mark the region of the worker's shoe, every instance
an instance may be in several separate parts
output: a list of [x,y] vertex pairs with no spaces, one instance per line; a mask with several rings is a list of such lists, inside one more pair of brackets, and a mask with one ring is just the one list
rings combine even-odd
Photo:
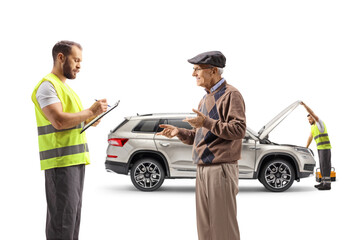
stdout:
[[314,185],[315,188],[318,188],[323,185],[322,181],[320,184]]
[[331,190],[331,184],[329,183],[325,183],[317,188],[319,189],[317,190]]

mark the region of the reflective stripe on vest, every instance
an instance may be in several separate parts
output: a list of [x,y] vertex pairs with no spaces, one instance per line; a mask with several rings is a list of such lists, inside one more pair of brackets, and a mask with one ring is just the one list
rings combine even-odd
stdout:
[[325,145],[326,144],[330,144],[330,141],[324,141],[326,142],[317,143],[317,146]]
[[82,111],[83,109],[80,99],[74,91],[60,80],[55,74],[47,74],[36,86],[32,95],[32,100],[35,105],[35,109],[38,131],[39,148],[41,169],[44,170],[53,168],[84,164],[89,164],[89,152],[86,137],[84,133],[80,134],[80,132],[83,126],[83,123],[71,128],[59,130],[55,129],[48,120],[42,111],[36,99],[36,93],[42,82],[49,81],[54,87],[62,105],[63,112],[74,113]]
[[83,127],[83,124],[80,124],[72,128],[68,129],[59,130],[55,129],[52,125],[49,125],[38,127],[38,135],[43,135],[52,133],[57,132],[65,131],[74,129],[78,129]]
[[314,137],[314,141],[315,140],[320,137],[328,137],[328,136],[327,132],[326,134],[320,134]]
[[87,144],[78,144],[80,145],[75,145],[66,147],[58,148],[40,152],[40,160],[44,160],[52,158],[60,157],[70,155],[87,152],[89,152]]
[[324,132],[320,132],[315,122],[312,126],[311,129],[311,130],[313,137],[316,142],[317,146],[317,149],[331,149],[331,147],[330,140],[328,135],[326,126],[324,122],[323,121],[324,128]]

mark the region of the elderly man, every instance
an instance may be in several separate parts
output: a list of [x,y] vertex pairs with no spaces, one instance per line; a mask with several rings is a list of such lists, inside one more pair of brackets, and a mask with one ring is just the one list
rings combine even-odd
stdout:
[[218,51],[213,51],[200,54],[187,61],[194,64],[193,76],[196,77],[197,85],[205,88],[206,93],[200,102],[197,110],[192,110],[198,115],[194,118],[184,120],[194,127],[193,131],[168,125],[159,125],[165,129],[157,135],[163,135],[170,138],[176,136],[185,144],[193,145],[193,160],[197,165],[196,192],[197,225],[199,240],[235,240],[240,239],[240,235],[237,220],[236,196],[238,192],[238,178],[239,174],[238,165],[238,161],[241,157],[242,139],[245,135],[246,128],[245,107],[244,101],[239,91],[234,87],[228,84],[221,76],[223,67],[225,67],[226,59],[224,55]]
[[54,45],[52,52],[54,65],[51,73],[45,76],[36,86],[32,94],[32,100],[35,106],[35,111],[37,124],[40,155],[41,170],[45,170],[45,181],[47,205],[46,235],[48,239],[57,239],[72,240],[78,239],[81,213],[82,197],[85,169],[85,165],[90,163],[89,158],[89,152],[85,133],[80,134],[83,123],[89,121],[107,109],[107,100],[103,99],[96,102],[88,109],[83,109],[80,99],[77,95],[66,83],[66,79],[75,79],[77,74],[80,70],[80,66],[82,59],[82,48],[80,44],[70,41],[60,41]]

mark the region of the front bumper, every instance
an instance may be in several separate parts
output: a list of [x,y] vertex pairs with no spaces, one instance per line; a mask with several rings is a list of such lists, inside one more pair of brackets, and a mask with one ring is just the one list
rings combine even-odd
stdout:
[[315,164],[304,164],[304,166],[303,170],[307,172],[299,172],[299,178],[304,178],[308,177],[312,174],[314,173]]
[[315,164],[304,164],[304,170],[313,172],[315,167]]
[[310,176],[310,175],[314,173],[304,172],[300,172],[299,175],[299,179],[302,178],[306,178]]
[[113,161],[106,160],[105,165],[105,169],[108,171],[115,172],[115,173],[128,175],[128,167],[126,163],[117,162]]

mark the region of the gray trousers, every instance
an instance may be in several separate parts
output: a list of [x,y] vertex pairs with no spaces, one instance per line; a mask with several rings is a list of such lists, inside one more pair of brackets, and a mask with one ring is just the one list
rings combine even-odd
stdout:
[[46,236],[48,240],[74,240],[78,239],[81,214],[82,196],[85,171],[85,164],[67,167],[57,168],[45,170],[45,182],[47,205]]
[[327,183],[331,183],[330,175],[331,171],[331,150],[329,149],[318,149],[319,160],[320,166],[320,170],[322,177],[322,181]]

